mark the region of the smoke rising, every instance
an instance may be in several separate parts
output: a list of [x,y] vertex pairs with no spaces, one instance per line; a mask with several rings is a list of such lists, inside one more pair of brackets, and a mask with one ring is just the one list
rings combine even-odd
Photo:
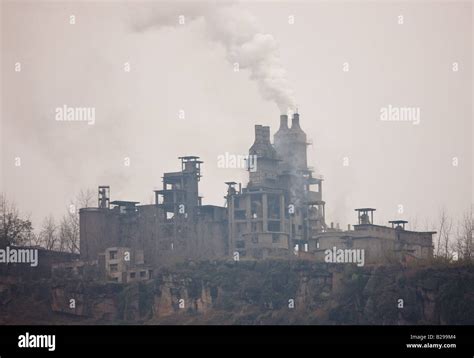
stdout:
[[277,105],[281,113],[285,113],[289,110],[294,110],[295,104],[293,90],[289,84],[286,72],[282,65],[279,53],[279,44],[273,36],[264,32],[261,26],[253,15],[236,4],[230,5],[212,6],[193,4],[181,5],[181,9],[177,10],[175,5],[172,9],[167,9],[137,21],[132,25],[136,31],[144,31],[148,29],[159,28],[165,26],[179,26],[179,16],[184,16],[185,21],[191,21],[197,18],[203,18],[205,22],[210,39],[222,45],[226,52],[227,59],[232,66],[238,66],[239,70],[249,70],[250,78],[256,82],[263,98],[273,102]]

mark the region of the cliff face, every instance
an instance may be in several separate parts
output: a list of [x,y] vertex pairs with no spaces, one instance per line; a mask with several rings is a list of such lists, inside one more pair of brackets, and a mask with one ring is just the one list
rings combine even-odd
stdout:
[[474,324],[474,266],[457,266],[405,268],[397,266],[379,266],[359,268],[354,266],[320,264],[308,261],[265,260],[258,262],[202,262],[181,265],[158,272],[154,280],[127,285],[75,280],[51,280],[16,282],[10,278],[0,276],[0,324],[92,324],[96,323],[193,324],[446,324]]

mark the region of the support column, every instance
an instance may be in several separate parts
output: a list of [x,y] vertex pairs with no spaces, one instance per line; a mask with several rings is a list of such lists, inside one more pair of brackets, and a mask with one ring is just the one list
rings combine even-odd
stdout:
[[251,232],[251,226],[252,214],[251,209],[252,195],[250,194],[249,193],[246,197],[246,218],[247,228],[247,232]]
[[262,211],[263,227],[262,231],[265,232],[269,231],[268,230],[268,205],[267,194],[265,193],[263,194],[262,195]]
[[280,194],[280,231],[282,232],[286,232],[286,228],[285,225],[286,221],[285,210],[286,212],[285,203],[285,199],[283,194]]
[[234,222],[235,218],[234,211],[235,213],[234,203],[234,196],[231,196],[228,201],[228,255],[232,255],[235,247],[234,240]]

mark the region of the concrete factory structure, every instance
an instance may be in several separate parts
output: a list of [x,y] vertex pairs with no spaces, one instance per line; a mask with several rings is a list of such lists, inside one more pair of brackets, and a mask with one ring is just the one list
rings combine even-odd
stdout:
[[374,224],[373,213],[376,209],[370,208],[355,209],[358,213],[358,224],[353,226],[353,230],[342,231],[338,229],[330,228],[313,236],[310,240],[309,245],[309,251],[313,253],[318,261],[324,261],[326,251],[335,248],[345,250],[353,250],[362,249],[365,253],[365,263],[368,264],[401,262],[406,263],[418,259],[427,259],[433,257],[433,252],[432,235],[436,232],[419,232],[409,231],[404,228],[407,221],[401,220],[390,221],[391,227],[383,226]]
[[110,201],[110,188],[106,186],[99,187],[98,208],[81,208],[80,213],[80,254],[83,261],[95,261],[109,249],[123,247],[144,253],[144,263],[153,267],[188,259],[215,259],[220,258],[259,259],[269,257],[295,257],[295,253],[302,253],[317,260],[324,260],[322,252],[335,246],[342,248],[359,247],[367,252],[367,263],[377,263],[393,259],[405,260],[407,256],[416,259],[427,259],[432,257],[432,232],[414,232],[405,230],[403,221],[393,221],[391,227],[373,225],[373,209],[360,209],[359,221],[353,230],[344,231],[327,226],[325,220],[325,203],[322,196],[322,179],[314,176],[307,164],[307,138],[299,123],[299,114],[295,112],[289,128],[287,115],[280,116],[280,127],[271,143],[269,126],[255,125],[255,140],[249,151],[249,157],[257,158],[255,165],[248,165],[249,181],[246,187],[234,182],[227,182],[226,207],[203,205],[199,192],[202,160],[195,156],[180,157],[182,170],[163,174],[163,189],[155,191],[155,204],[141,205],[133,201]]
[[299,125],[299,114],[294,114],[291,128],[288,127],[288,118],[285,114],[280,117],[280,127],[274,136],[274,146],[270,140],[270,127],[255,126],[255,141],[249,151],[249,156],[257,156],[256,170],[249,170],[249,182],[246,188],[237,191],[233,182],[229,182],[227,198],[229,233],[229,246],[241,255],[257,258],[286,255],[295,248],[301,249],[306,247],[310,238],[325,229],[324,201],[322,201],[322,179],[314,178],[312,172],[307,165],[307,140],[306,135]]
[[163,190],[155,190],[155,204],[143,205],[133,201],[110,201],[110,189],[106,186],[99,187],[98,208],[80,208],[80,258],[86,261],[95,260],[110,247],[125,247],[135,250],[143,250],[146,263],[154,266],[171,263],[189,258],[200,259],[219,258],[227,254],[227,241],[226,208],[209,205],[202,205],[198,192],[198,183],[200,179],[200,163],[197,156],[180,157],[182,167],[180,172],[165,173],[163,177]]

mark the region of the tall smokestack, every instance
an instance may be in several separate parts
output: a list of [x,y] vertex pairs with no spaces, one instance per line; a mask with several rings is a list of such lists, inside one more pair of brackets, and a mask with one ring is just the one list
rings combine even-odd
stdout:
[[288,116],[286,115],[280,115],[280,125],[279,130],[284,130],[288,129]]
[[270,128],[269,126],[255,125],[255,143],[264,144],[270,144]]
[[250,147],[249,152],[250,155],[256,155],[260,158],[263,157],[265,158],[276,159],[277,155],[276,151],[273,147],[270,141],[270,126],[255,125],[255,140],[252,146]]
[[266,144],[270,144],[270,127],[268,126],[263,126],[262,128],[262,132],[263,140]]
[[291,126],[292,130],[294,128],[300,128],[299,121],[299,115],[298,113],[294,113],[292,119],[292,128]]
[[253,143],[263,143],[264,141],[263,137],[264,138],[262,125],[255,125],[255,142]]

